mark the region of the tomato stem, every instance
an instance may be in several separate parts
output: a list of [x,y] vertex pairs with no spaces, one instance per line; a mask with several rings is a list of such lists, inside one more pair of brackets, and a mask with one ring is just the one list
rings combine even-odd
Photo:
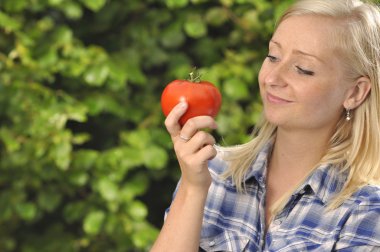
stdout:
[[192,72],[189,73],[189,77],[190,75],[189,81],[193,82],[198,83],[201,81],[201,75],[197,69],[196,68],[195,66],[192,71]]

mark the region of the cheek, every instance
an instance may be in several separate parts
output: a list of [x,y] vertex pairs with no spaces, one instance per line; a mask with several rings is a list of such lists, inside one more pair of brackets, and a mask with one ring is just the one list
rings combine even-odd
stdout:
[[333,116],[340,111],[341,106],[342,102],[342,98],[339,94],[335,92],[331,92],[331,89],[321,88],[317,88],[304,93],[303,98],[304,102],[309,105],[308,110],[316,115],[324,116],[329,117]]
[[313,89],[307,88],[309,89],[304,89],[303,91],[297,92],[295,92],[299,94],[298,97],[300,99],[305,103],[303,104],[307,104],[311,107],[323,107],[328,104],[331,98],[328,96],[330,96],[328,92],[326,92],[326,90],[319,88],[311,88]]

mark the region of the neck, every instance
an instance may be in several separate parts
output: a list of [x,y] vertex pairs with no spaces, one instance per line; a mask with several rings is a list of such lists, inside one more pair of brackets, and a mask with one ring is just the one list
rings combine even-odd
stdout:
[[280,128],[277,131],[276,140],[273,149],[270,161],[271,165],[271,168],[281,172],[281,171],[299,174],[299,175],[308,173],[320,160],[325,153],[330,137],[330,132],[304,131],[294,132],[295,131],[290,132]]

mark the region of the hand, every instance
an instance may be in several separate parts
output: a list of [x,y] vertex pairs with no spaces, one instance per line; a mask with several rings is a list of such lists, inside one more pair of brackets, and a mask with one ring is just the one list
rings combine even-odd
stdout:
[[174,107],[165,120],[165,124],[168,131],[171,136],[182,173],[181,184],[189,189],[195,189],[208,190],[211,183],[211,177],[208,168],[208,161],[216,156],[217,153],[214,147],[215,141],[214,137],[210,134],[200,130],[206,128],[216,129],[217,127],[215,120],[209,116],[200,116],[189,119],[182,128],[178,122],[180,118],[186,111],[188,106],[185,102],[181,102]]

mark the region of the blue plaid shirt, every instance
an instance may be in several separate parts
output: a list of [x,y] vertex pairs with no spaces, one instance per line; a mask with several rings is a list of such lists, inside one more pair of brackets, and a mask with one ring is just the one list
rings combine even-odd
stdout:
[[326,205],[335,194],[340,191],[346,179],[347,175],[330,165],[324,165],[317,168],[293,194],[282,211],[275,217],[265,234],[265,178],[267,163],[267,158],[272,146],[268,144],[259,154],[245,178],[247,193],[238,193],[234,184],[231,179],[224,180],[219,177],[227,167],[226,163],[220,158],[221,153],[208,163],[213,179],[206,202],[200,242],[201,251],[271,251],[275,252],[306,251],[380,251],[380,187],[369,185],[361,188],[338,208],[330,211],[326,211]]

